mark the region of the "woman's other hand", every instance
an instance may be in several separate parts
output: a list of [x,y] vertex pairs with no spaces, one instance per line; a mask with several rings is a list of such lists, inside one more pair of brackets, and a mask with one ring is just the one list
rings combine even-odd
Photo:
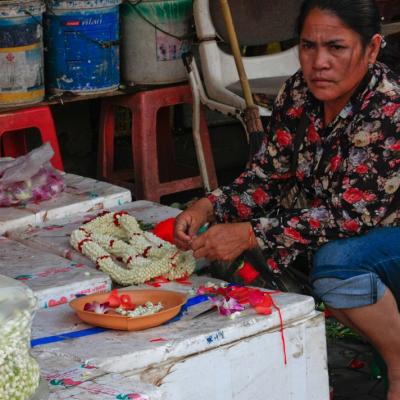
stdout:
[[241,255],[246,250],[256,247],[256,239],[251,224],[247,222],[243,223],[217,224],[211,227],[204,233],[199,236],[194,238],[190,244],[196,258],[204,257],[210,261],[218,260],[228,262],[232,261]]
[[211,202],[206,198],[202,198],[196,202],[176,217],[174,229],[174,242],[177,247],[182,250],[190,250],[192,240],[202,225],[213,219],[213,207]]

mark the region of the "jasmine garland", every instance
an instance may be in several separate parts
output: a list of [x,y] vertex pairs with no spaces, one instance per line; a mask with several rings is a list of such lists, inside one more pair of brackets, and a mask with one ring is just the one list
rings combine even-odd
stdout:
[[[191,274],[195,267],[195,260],[191,252],[185,252],[178,250],[176,246],[159,238],[152,233],[143,231],[134,217],[124,212],[110,212],[96,218],[72,232],[70,242],[73,247],[96,263],[99,269],[109,275],[113,281],[124,286],[143,283],[157,276],[163,276],[170,280],[177,279]],[[115,261],[113,256],[125,264],[122,266]]]

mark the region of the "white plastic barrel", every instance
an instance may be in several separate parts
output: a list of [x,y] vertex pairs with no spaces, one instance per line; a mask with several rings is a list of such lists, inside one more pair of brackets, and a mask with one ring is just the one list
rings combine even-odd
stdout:
[[178,82],[186,80],[186,72],[182,60],[182,54],[190,49],[190,22],[192,14],[192,0],[144,0],[140,1],[126,0],[121,7],[121,81],[129,86],[140,84],[165,84]]
[[0,107],[40,102],[44,97],[43,48],[42,21],[42,14],[44,10],[44,3],[40,0],[0,0]]

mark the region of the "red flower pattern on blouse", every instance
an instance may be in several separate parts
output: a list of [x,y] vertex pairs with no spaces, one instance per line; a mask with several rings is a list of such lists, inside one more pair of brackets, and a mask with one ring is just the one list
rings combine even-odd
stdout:
[[254,201],[257,205],[261,205],[267,202],[269,197],[267,193],[260,188],[257,188],[252,195],[252,197]]
[[276,136],[277,134],[277,140],[280,146],[284,147],[288,147],[292,142],[292,137],[290,133],[284,130],[280,130],[277,130]]
[[363,193],[360,189],[356,188],[348,188],[343,194],[343,199],[347,202],[351,204],[358,202],[363,199]]
[[363,164],[362,165],[358,165],[355,170],[356,172],[357,173],[361,175],[368,173],[368,166]]
[[339,155],[335,155],[335,156],[331,158],[330,163],[330,168],[332,172],[335,172],[339,167],[342,161],[342,157]]
[[[274,108],[261,150],[252,160],[251,167],[244,171],[232,185],[221,187],[208,197],[213,204],[216,220],[220,222],[250,221],[259,243],[265,252],[268,267],[275,272],[288,265],[302,252],[308,251],[315,252],[320,246],[329,241],[363,233],[383,223],[387,210],[400,186],[400,78],[381,63],[376,63],[356,90],[349,102],[340,113],[328,126],[324,126],[322,103],[315,99],[309,91],[300,70],[287,81],[275,102]],[[305,208],[286,209],[280,204],[288,191],[288,183],[294,179],[300,185],[303,196],[308,202]],[[293,143],[302,113],[306,113],[309,120],[308,129],[299,151],[297,169],[294,178],[291,169]],[[384,223],[390,226],[399,226],[400,211]]]

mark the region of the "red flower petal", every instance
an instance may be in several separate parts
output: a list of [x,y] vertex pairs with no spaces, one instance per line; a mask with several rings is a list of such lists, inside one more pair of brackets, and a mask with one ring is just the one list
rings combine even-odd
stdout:
[[270,315],[272,313],[272,309],[273,308],[262,305],[258,305],[254,307],[254,308],[258,315],[259,314],[266,315]]
[[262,303],[261,303],[263,306],[270,307],[274,304],[273,303],[271,296],[267,293],[264,293],[264,297]]
[[157,224],[156,225],[153,230],[153,233],[160,238],[171,243],[174,243],[174,230],[175,218],[169,218],[167,219],[162,221]]
[[249,291],[249,297],[248,295],[250,305],[254,307],[263,303],[264,297],[264,293],[261,291],[256,289]]
[[113,308],[116,308],[120,306],[121,302],[120,298],[118,294],[118,290],[116,289],[114,289],[110,294],[108,297],[107,301],[109,302],[109,306]]
[[259,276],[259,272],[253,268],[253,266],[247,262],[244,262],[242,266],[238,270],[238,275],[244,280],[245,284],[250,284],[255,279]]
[[121,305],[124,309],[128,310],[132,310],[136,308],[136,305],[132,303],[132,301],[129,295],[125,294],[121,295],[120,298]]

